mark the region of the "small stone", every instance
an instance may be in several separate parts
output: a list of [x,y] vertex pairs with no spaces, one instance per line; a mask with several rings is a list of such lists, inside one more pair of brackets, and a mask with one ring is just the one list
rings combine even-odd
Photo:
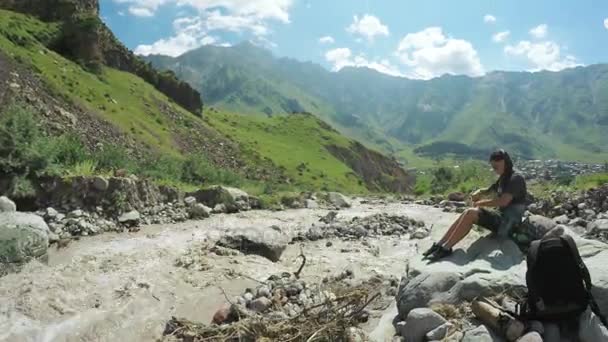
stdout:
[[7,197],[5,196],[0,196],[0,212],[16,212],[16,206],[14,202]]
[[332,247],[333,245],[334,244],[330,241],[327,241],[326,246],[327,247]]
[[184,202],[186,206],[191,206],[195,204],[197,202],[195,197],[191,196],[187,196],[189,197],[184,198]]
[[543,339],[539,333],[534,331],[533,331],[526,333],[526,334],[518,339],[517,338],[517,342],[543,342]]
[[226,208],[225,204],[221,203],[219,204],[218,204],[214,207],[212,212],[215,213],[223,213],[227,212],[227,208]]
[[387,293],[386,291],[387,296],[393,296],[393,297],[397,295],[398,290],[397,287],[390,287],[389,289],[388,287]]
[[422,342],[426,334],[447,322],[442,316],[430,309],[426,308],[417,308],[412,310],[408,313],[406,322],[407,322],[404,333],[405,333],[406,340],[414,342]]
[[232,312],[230,304],[224,304],[221,308],[217,310],[213,317],[213,323],[216,324],[220,325],[226,323],[228,323]]
[[432,330],[426,334],[426,340],[431,341],[442,341],[443,339],[447,337],[453,327],[453,323],[447,322],[442,325]]
[[97,190],[98,191],[105,191],[108,189],[109,185],[109,183],[107,179],[103,177],[97,176],[93,178],[92,181],[93,188]]
[[265,286],[262,286],[257,289],[257,298],[264,297],[270,298],[271,294],[271,293],[269,288]]
[[250,292],[246,292],[242,297],[244,298],[247,303],[248,303],[253,300],[254,300],[254,295]]
[[84,212],[81,210],[79,209],[71,211],[68,215],[68,218],[79,218],[83,216],[84,216]]
[[268,310],[272,304],[272,302],[269,298],[265,297],[259,297],[251,302],[250,306],[253,311],[260,313],[264,312]]
[[118,219],[119,223],[130,225],[138,225],[140,220],[140,215],[138,211],[134,210],[120,216]]

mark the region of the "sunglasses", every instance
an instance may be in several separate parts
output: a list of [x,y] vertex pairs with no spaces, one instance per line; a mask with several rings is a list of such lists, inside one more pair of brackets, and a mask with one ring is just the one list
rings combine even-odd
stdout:
[[490,161],[500,161],[505,159],[506,153],[503,149],[501,149],[492,153],[490,157]]

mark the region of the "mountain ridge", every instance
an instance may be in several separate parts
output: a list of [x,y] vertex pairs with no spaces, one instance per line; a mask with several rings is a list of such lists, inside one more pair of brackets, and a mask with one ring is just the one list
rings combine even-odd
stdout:
[[[365,140],[368,145],[379,146],[385,151],[399,156],[399,151],[409,148],[432,150],[447,143],[463,143],[473,150],[480,147],[488,150],[500,146],[512,150],[521,157],[530,158],[600,161],[608,156],[608,140],[602,132],[608,127],[608,65],[602,64],[566,69],[558,72],[494,71],[479,77],[446,75],[429,80],[418,80],[385,75],[368,68],[348,67],[333,73],[319,65],[283,57],[277,58],[267,51],[251,44],[240,44],[233,47],[204,46],[176,58],[153,56],[145,58],[158,68],[171,70],[198,89],[205,87],[204,99],[211,105],[235,112],[251,114],[282,115],[302,111],[311,112],[336,125],[341,131]],[[434,155],[444,155],[446,151],[438,150]],[[472,152],[463,156],[477,155]]]

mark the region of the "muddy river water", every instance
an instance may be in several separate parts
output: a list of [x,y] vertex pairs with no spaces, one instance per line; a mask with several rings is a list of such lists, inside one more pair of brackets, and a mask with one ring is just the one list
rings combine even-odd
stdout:
[[[174,262],[190,249],[202,250],[202,245],[209,244],[228,232],[246,229],[261,233],[279,230],[290,237],[318,222],[329,211],[320,209],[301,209],[275,212],[267,211],[253,211],[229,215],[217,215],[201,221],[189,221],[177,224],[144,226],[138,233],[105,234],[74,241],[66,248],[58,250],[52,249],[48,265],[29,263],[22,272],[0,278],[0,341],[154,341],[161,337],[166,322],[172,315],[209,323],[215,311],[225,300],[222,290],[229,296],[239,295],[245,288],[256,286],[256,279],[264,280],[272,273],[296,270],[301,262],[297,257],[302,247],[308,259],[301,277],[309,282],[316,282],[328,275],[351,269],[357,278],[365,278],[373,275],[400,276],[404,273],[406,262],[431,243],[431,239],[417,240],[393,236],[366,239],[365,247],[358,241],[330,240],[333,246],[327,247],[327,240],[288,245],[279,262],[274,263],[256,255],[218,256],[210,253],[202,256],[209,267],[200,270],[177,267]],[[454,214],[444,213],[438,209],[410,204],[377,202],[370,204],[356,201],[352,208],[339,211],[338,218],[360,217],[377,213],[405,215],[434,226],[431,235],[437,237],[454,218]]]

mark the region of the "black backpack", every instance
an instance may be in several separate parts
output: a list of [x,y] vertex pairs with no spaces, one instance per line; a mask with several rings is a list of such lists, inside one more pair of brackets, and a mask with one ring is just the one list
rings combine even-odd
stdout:
[[606,322],[591,294],[592,283],[589,272],[580,255],[577,247],[572,237],[566,235],[558,237],[547,237],[532,242],[528,251],[527,262],[526,282],[528,290],[527,300],[520,304],[520,315],[527,319],[560,321],[567,320],[576,320],[589,306],[600,319],[605,326]]

